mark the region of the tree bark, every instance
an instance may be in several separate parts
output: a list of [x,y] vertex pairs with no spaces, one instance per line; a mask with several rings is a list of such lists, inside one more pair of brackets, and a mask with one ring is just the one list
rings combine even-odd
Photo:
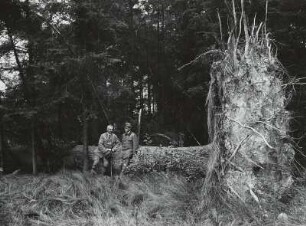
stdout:
[[201,178],[205,176],[206,171],[206,167],[208,160],[209,154],[211,151],[211,145],[204,146],[184,147],[174,147],[176,148],[168,147],[146,146],[141,146],[138,150],[136,155],[132,158],[131,163],[126,170],[125,174],[130,174],[134,175],[156,171],[160,171],[175,172],[183,175],[189,178]]
[[[293,178],[291,174],[291,168],[294,161],[294,147],[289,134],[291,115],[286,108],[289,101],[290,93],[284,86],[287,74],[274,56],[270,56],[271,50],[266,47],[270,45],[269,39],[264,39],[250,45],[248,54],[236,61],[232,61],[233,52],[239,51],[230,47],[225,51],[224,58],[212,64],[211,73],[210,89],[208,97],[208,124],[210,139],[216,146],[210,162],[212,166],[205,181],[204,188],[207,189],[204,195],[214,192],[218,189],[226,190],[234,197],[239,199],[246,205],[252,206],[257,205],[260,209],[271,208],[272,204],[283,197],[290,188],[293,182]],[[237,43],[240,38],[231,37]],[[269,44],[261,45],[262,41]],[[239,53],[245,48],[240,47]],[[216,188],[215,184],[223,188]]]
[[31,145],[32,161],[32,171],[33,175],[36,175],[37,173],[37,162],[35,146],[35,132],[34,119],[32,119],[31,122]]
[[63,104],[59,103],[57,111],[57,127],[58,137],[61,139],[63,139],[63,131],[62,116],[62,105]]
[[140,137],[141,133],[140,135],[141,128],[141,124],[142,114],[142,107],[139,111],[138,118],[138,126],[137,131],[138,141],[140,144]]
[[88,126],[87,111],[85,107],[82,108],[84,108],[83,111],[83,153],[85,157],[83,160],[83,172],[86,172],[88,168]]
[[[3,172],[4,170],[4,162],[5,162],[4,160],[5,156],[3,146],[3,125],[2,114],[0,117],[0,149],[1,161],[0,165],[1,163],[0,167],[2,167]],[[0,173],[1,175],[1,171]]]
[[[1,160],[0,165],[1,163],[0,167],[2,167],[2,171],[4,171],[4,160],[5,156],[3,146],[3,121],[2,116],[3,118],[3,114],[4,113],[0,112],[0,154]],[[2,94],[0,97],[0,104],[2,104]],[[0,173],[1,175],[1,171]]]

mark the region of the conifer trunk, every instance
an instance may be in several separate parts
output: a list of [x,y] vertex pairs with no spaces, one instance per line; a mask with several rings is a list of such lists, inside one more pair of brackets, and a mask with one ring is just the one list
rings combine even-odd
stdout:
[[4,170],[4,165],[5,159],[4,159],[5,157],[3,145],[3,124],[2,115],[0,115],[0,150],[1,160],[0,167],[2,167],[3,172]]
[[63,109],[62,104],[63,103],[59,103],[57,113],[57,127],[58,137],[61,139],[63,139],[63,132],[62,117],[62,110],[63,112],[62,107]]
[[37,159],[35,147],[35,130],[34,119],[31,119],[31,145],[32,161],[32,171],[33,175],[36,175],[37,173]]
[[88,126],[87,111],[85,107],[83,107],[83,151],[83,156],[85,156],[85,158],[83,160],[83,172],[86,172],[88,168]]

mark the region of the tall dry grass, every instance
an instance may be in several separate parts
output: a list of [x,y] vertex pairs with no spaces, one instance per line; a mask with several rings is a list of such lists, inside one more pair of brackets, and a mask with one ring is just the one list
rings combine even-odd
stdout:
[[95,225],[197,225],[196,219],[193,211],[199,199],[200,185],[195,183],[191,184],[181,177],[173,175],[161,174],[151,174],[141,178],[124,178],[120,181],[114,178],[88,175],[75,172],[66,172],[51,176],[41,175],[36,177],[27,175],[18,176],[6,176],[1,178],[0,183],[0,225]]
[[[198,212],[203,200],[211,200],[211,197],[203,197],[202,189],[203,181],[187,182],[184,177],[178,176],[173,174],[157,173],[148,174],[140,178],[131,178],[125,177],[120,181],[114,178],[99,176],[93,176],[72,171],[50,176],[46,175],[32,176],[28,175],[12,176],[4,176],[0,178],[0,226],[35,225],[73,226],[84,225],[123,225],[159,225],[203,225],[207,226],[222,225],[306,225],[306,176],[299,180],[288,195],[286,200],[282,200],[271,208],[267,214],[271,218],[267,219],[262,215],[255,216],[259,221],[254,221],[254,216],[247,216],[241,211],[231,209],[234,205],[223,206],[217,209],[207,207],[206,211]],[[273,212],[278,213],[273,216]],[[277,214],[282,211],[282,215]],[[249,206],[245,208],[253,208]]]

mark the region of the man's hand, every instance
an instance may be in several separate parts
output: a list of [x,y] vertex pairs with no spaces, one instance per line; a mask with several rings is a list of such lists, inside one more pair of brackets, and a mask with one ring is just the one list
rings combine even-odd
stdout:
[[113,149],[106,149],[106,151],[105,155],[107,155],[111,154],[112,150]]

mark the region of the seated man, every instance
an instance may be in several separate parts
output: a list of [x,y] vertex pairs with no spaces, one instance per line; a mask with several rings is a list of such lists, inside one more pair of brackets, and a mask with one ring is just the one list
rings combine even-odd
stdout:
[[91,171],[91,173],[95,173],[95,168],[99,162],[102,157],[103,160],[102,173],[104,174],[108,166],[110,161],[111,161],[113,152],[115,152],[120,149],[121,145],[121,144],[117,136],[113,133],[113,129],[114,129],[112,125],[108,125],[107,128],[107,132],[101,134],[99,141],[98,148],[94,150],[93,155],[93,163]]

